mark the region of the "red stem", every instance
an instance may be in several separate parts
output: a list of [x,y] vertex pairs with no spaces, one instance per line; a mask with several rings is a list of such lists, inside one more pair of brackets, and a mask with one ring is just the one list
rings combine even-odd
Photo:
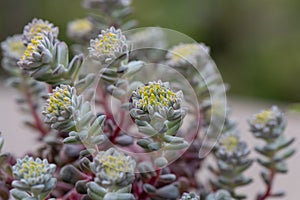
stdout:
[[263,200],[267,199],[267,198],[272,196],[271,192],[274,180],[275,174],[275,170],[270,170],[270,182],[267,186],[267,188],[265,192],[262,196],[260,196],[262,195],[258,196],[257,200]]
[[124,113],[125,112],[121,111],[121,117],[119,125],[118,123],[117,126],[111,138],[111,141],[113,144],[116,138],[119,134],[121,130],[122,125],[124,124],[125,118]]
[[44,136],[48,134],[48,132],[43,125],[43,124],[36,110],[36,108],[32,99],[32,96],[27,87],[26,85],[25,87],[25,96],[27,100],[30,110],[31,113],[34,119],[35,125],[35,126],[39,131],[42,137],[43,136]]

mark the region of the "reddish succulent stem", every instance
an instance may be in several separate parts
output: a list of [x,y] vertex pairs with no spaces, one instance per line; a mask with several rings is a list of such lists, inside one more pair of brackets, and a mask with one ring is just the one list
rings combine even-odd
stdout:
[[266,200],[267,198],[272,196],[271,192],[275,176],[275,170],[270,170],[270,182],[267,186],[265,193],[263,195],[259,195],[257,199],[258,200]]
[[44,127],[42,122],[37,112],[36,108],[32,99],[32,96],[29,90],[26,84],[23,85],[26,85],[24,88],[25,92],[25,96],[32,115],[34,120],[35,126],[39,131],[42,137],[48,134],[48,132],[46,128]]
[[122,125],[123,126],[125,119],[124,113],[125,112],[121,111],[121,116],[120,123],[118,124],[116,123],[117,126],[111,138],[111,141],[113,144],[116,138],[119,134],[121,130]]

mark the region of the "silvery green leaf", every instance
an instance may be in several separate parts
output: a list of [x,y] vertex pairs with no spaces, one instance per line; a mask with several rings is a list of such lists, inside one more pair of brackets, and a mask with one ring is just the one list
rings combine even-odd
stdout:
[[117,77],[113,77],[102,74],[100,77],[100,80],[104,79],[103,80],[108,82],[111,83],[115,83],[113,82],[117,81]]
[[152,142],[151,140],[146,138],[147,139],[139,139],[137,142],[137,144],[143,148],[147,149],[149,144]]
[[143,185],[143,187],[144,191],[151,194],[155,194],[155,193],[157,190],[154,186],[147,183]]
[[78,73],[82,64],[84,57],[83,59],[83,54],[79,54],[81,55],[75,55],[71,61],[68,66],[68,72],[69,76],[73,78],[73,80]]
[[28,190],[29,189],[29,185],[23,182],[16,180],[15,179],[12,183],[12,186],[19,189],[24,190]]
[[170,144],[166,144],[164,147],[165,150],[181,150],[188,147],[190,145],[185,141],[182,143]]
[[57,42],[56,49],[56,54],[55,59],[57,64],[61,64],[66,68],[67,68],[69,60],[68,55],[69,55],[68,50],[68,46],[63,42],[59,42],[58,44]]
[[116,191],[116,193],[130,193],[132,188],[132,187],[133,186],[130,185],[126,186]]
[[79,143],[81,141],[78,141],[77,137],[73,136],[70,136],[66,138],[63,140],[64,143],[69,144]]
[[257,161],[257,162],[268,169],[270,169],[272,167],[272,163],[271,163],[267,161],[261,160],[263,159],[258,158]]
[[103,197],[107,192],[107,190],[96,183],[94,182],[89,182],[88,184],[87,182],[87,187],[88,187],[90,191],[96,194],[101,197]]
[[135,196],[134,198],[133,194],[129,193],[108,193],[104,196],[104,200],[135,200]]
[[160,149],[161,148],[160,143],[156,142],[151,142],[151,143],[147,145],[148,149],[151,151],[156,151]]
[[156,191],[156,195],[157,195],[164,198],[165,199],[178,199],[179,197],[179,193],[178,188],[174,185],[168,185],[166,186],[165,186],[161,188]]
[[95,134],[96,133],[102,132],[102,129],[101,128],[106,117],[105,115],[102,115],[98,116],[94,122],[93,122],[88,131],[88,135],[90,136]]
[[99,135],[92,137],[91,142],[93,144],[99,144],[103,143],[104,140],[105,142],[106,136],[104,135]]
[[168,129],[166,132],[167,135],[172,135],[176,134],[179,129],[180,128],[182,124],[180,123],[176,124],[178,125],[173,126],[173,127]]
[[127,69],[124,75],[124,77],[128,77],[134,74],[140,70],[143,69],[141,68],[145,66],[143,65],[145,65],[143,61],[131,61],[131,62],[127,64]]
[[288,172],[288,169],[285,163],[281,162],[279,164],[278,162],[275,166],[276,170],[276,172],[280,173],[284,173],[284,174]]
[[71,164],[65,166],[61,169],[60,174],[60,176],[62,180],[68,183],[75,184],[77,181],[85,178],[85,175],[84,175],[76,168],[72,165],[69,165]]
[[164,174],[159,176],[159,180],[165,183],[170,183],[176,180],[176,175],[174,174]]
[[80,180],[76,182],[75,187],[76,191],[80,194],[86,194],[87,192],[87,183],[90,181],[88,180]]
[[88,196],[93,200],[103,200],[103,196],[101,196],[88,188],[87,191]]
[[115,143],[120,145],[123,146],[128,146],[134,143],[132,142],[134,141],[132,137],[127,135],[120,135],[122,136],[118,136],[115,140]]
[[31,187],[31,191],[36,194],[39,193],[41,193],[45,187],[45,185],[43,184],[38,184],[40,185],[35,185]]
[[47,184],[45,184],[45,187],[43,193],[44,191],[49,192],[54,188],[55,188],[57,181],[57,179],[55,178],[51,178],[50,181],[47,182]]
[[184,139],[179,137],[167,135],[164,135],[164,141],[168,143],[173,143],[171,144],[176,143],[180,143],[184,142]]
[[158,131],[153,128],[149,123],[145,122],[139,121],[138,128],[140,132],[150,136],[152,136],[158,133]]
[[287,147],[291,145],[295,140],[295,138],[286,139],[281,137],[280,137],[278,141],[279,142],[277,148],[278,151]]
[[11,190],[10,191],[10,192],[15,199],[18,200],[22,200],[30,196],[29,195],[27,192],[21,191],[17,189],[13,189]]
[[291,149],[287,150],[284,154],[280,155],[278,154],[273,157],[273,160],[276,162],[280,162],[289,158],[295,154],[296,150],[294,149]]
[[31,74],[32,77],[38,80],[45,80],[48,78],[42,77],[50,70],[51,66],[52,65],[44,64],[46,65],[42,65],[44,66],[36,70],[32,73]]
[[83,78],[77,82],[76,82],[74,87],[75,87],[78,93],[79,94],[83,93],[87,88],[91,86],[91,85],[94,81],[96,76],[93,74],[89,74],[87,75]]
[[109,85],[107,88],[107,90],[110,94],[116,98],[119,98],[124,96],[124,95],[128,92],[124,90],[113,85]]
[[164,167],[168,164],[168,160],[164,157],[159,157],[154,160],[155,165],[157,165],[159,167]]
[[85,112],[83,116],[81,116],[81,119],[80,117],[78,124],[77,122],[76,126],[81,128],[82,127],[88,126],[86,125],[89,124],[92,118],[94,117],[92,111],[88,111],[90,112]]

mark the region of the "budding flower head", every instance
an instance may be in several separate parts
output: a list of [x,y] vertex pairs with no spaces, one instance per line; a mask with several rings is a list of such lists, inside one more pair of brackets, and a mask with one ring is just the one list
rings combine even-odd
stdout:
[[17,60],[21,57],[25,50],[25,47],[22,40],[22,35],[14,35],[10,37],[9,37],[4,41],[1,44],[1,46],[4,58],[5,57],[9,57],[9,58]]
[[55,88],[49,97],[42,113],[45,115],[45,123],[51,124],[53,128],[60,130],[62,129],[66,129],[70,128],[74,126],[73,122],[77,105],[76,98],[76,92],[75,88],[68,85],[62,85],[60,86]]
[[128,48],[127,41],[125,37],[122,33],[120,29],[116,29],[112,27],[106,30],[102,30],[101,34],[95,39],[90,40],[89,54],[92,58],[99,61],[104,64],[105,63],[109,63],[114,59],[115,59],[124,54],[128,54]]
[[136,164],[135,160],[129,156],[128,156],[121,152],[113,148],[111,148],[106,151],[99,152],[90,165],[92,170],[96,174],[95,182],[97,182],[101,185],[105,187],[106,186],[111,186],[113,185],[123,187],[121,186],[126,186],[130,184],[134,181],[134,172]]
[[30,191],[34,193],[40,193],[48,191],[54,188],[56,183],[56,179],[52,177],[55,171],[56,167],[55,163],[50,165],[46,159],[42,160],[39,158],[34,159],[34,158],[27,156],[26,156],[22,159],[18,159],[16,164],[12,167],[13,173],[16,180],[12,183],[13,187],[25,191]]
[[67,28],[67,35],[72,39],[81,41],[82,40],[88,38],[93,30],[93,25],[87,18],[83,18],[81,19],[77,19],[72,21],[68,23]]
[[285,119],[282,112],[275,106],[273,106],[269,109],[263,110],[259,113],[255,114],[249,119],[250,129],[256,137],[267,139],[274,139],[278,137],[282,134],[285,127]]
[[183,98],[182,92],[180,91],[176,93],[170,89],[169,84],[168,82],[163,82],[159,80],[160,81],[154,82],[150,82],[147,84],[133,91],[132,96],[132,103],[134,107],[142,110],[148,112],[153,109],[156,111],[162,108],[172,108],[170,107],[177,109],[179,108]]
[[237,147],[239,143],[239,137],[237,133],[235,132],[227,132],[222,135],[221,136],[219,142],[219,148],[224,148],[225,150],[225,151],[229,152],[233,152]]
[[207,56],[209,52],[209,48],[203,44],[195,43],[185,43],[175,46],[169,50],[166,56],[167,60],[167,64],[174,66],[188,65],[192,64],[193,66],[197,65],[198,59],[202,57]]
[[31,42],[32,39],[36,36],[40,34],[45,34],[51,32],[54,38],[57,38],[59,31],[58,27],[56,27],[51,23],[46,20],[45,20],[34,18],[33,20],[24,27],[23,34],[23,41],[26,45]]
[[22,69],[32,71],[44,66],[44,64],[48,64],[52,62],[53,58],[54,40],[52,33],[48,33],[46,34],[37,34],[31,39],[26,48],[18,63],[18,64]]

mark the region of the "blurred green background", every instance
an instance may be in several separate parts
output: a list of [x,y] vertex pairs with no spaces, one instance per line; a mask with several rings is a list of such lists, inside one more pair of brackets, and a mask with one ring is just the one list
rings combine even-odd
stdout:
[[[231,85],[230,93],[232,94],[291,102],[300,101],[300,81],[299,77],[300,71],[300,0],[246,0],[242,1],[234,0],[190,0],[186,1],[180,0],[133,0],[133,5],[135,12],[133,17],[139,19],[139,27],[148,26],[158,26],[173,29],[186,34],[198,41],[202,42],[211,47],[211,53],[225,81]],[[65,26],[69,20],[85,16],[86,12],[81,6],[81,0],[0,0],[0,41],[4,40],[7,36],[17,33],[21,33],[23,26],[36,17],[47,19],[60,27],[60,39],[68,41],[65,35]]]

